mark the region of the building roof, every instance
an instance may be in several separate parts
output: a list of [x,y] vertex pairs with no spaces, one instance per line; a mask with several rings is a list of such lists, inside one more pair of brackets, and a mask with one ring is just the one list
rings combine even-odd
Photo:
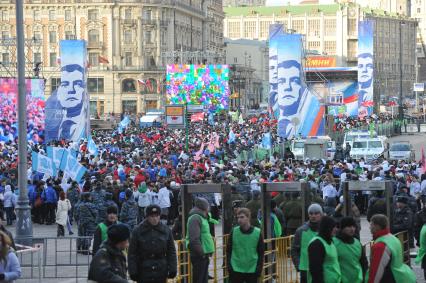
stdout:
[[341,9],[341,4],[317,5],[302,4],[304,5],[273,6],[265,6],[243,7],[224,7],[224,11],[226,16],[253,16],[257,14],[261,16],[272,16],[273,14],[277,15],[285,13],[289,13],[295,15],[297,14],[314,13],[334,14]]

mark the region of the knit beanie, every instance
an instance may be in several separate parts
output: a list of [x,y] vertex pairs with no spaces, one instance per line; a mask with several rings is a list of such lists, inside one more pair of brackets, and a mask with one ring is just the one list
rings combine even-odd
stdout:
[[108,235],[108,239],[111,243],[116,244],[124,241],[129,239],[130,235],[130,231],[127,225],[122,223],[117,223],[119,224],[114,224],[108,227],[107,233]]
[[319,204],[315,203],[314,203],[310,205],[308,209],[308,214],[314,214],[318,213],[323,214],[323,212],[322,208]]
[[340,229],[345,229],[343,228],[352,226],[357,227],[356,223],[354,219],[355,218],[349,217],[343,217],[340,222]]
[[204,198],[201,197],[197,198],[196,197],[195,203],[195,207],[196,207],[204,211],[208,211],[209,210],[209,206],[210,206],[208,201]]

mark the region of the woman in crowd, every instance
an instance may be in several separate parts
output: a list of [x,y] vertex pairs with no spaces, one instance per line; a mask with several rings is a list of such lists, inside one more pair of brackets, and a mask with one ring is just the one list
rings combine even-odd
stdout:
[[70,209],[71,211],[71,204],[69,200],[66,197],[65,193],[62,190],[59,195],[60,201],[59,199],[56,214],[56,222],[58,226],[57,233],[57,237],[59,237],[64,236],[65,232],[65,226],[67,225],[68,219],[68,213]]

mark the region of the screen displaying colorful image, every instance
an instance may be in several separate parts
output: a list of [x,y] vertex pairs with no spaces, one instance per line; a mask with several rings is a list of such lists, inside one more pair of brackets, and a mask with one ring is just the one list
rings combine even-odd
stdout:
[[364,116],[372,114],[374,105],[373,101],[374,95],[374,63],[373,56],[374,46],[373,42],[374,30],[374,25],[373,21],[360,21],[358,27],[358,90],[359,112],[359,116]]
[[[27,114],[27,139],[39,144],[44,141],[45,110],[44,91],[44,79],[26,79],[26,92]],[[15,140],[18,136],[17,106],[18,90],[18,80],[15,78],[0,78],[0,140],[5,142]]]
[[228,109],[228,101],[230,93],[229,86],[229,69],[228,65],[167,65],[167,75],[166,79],[167,85],[167,96],[168,104],[204,105],[208,108],[210,112],[216,112],[222,110]]

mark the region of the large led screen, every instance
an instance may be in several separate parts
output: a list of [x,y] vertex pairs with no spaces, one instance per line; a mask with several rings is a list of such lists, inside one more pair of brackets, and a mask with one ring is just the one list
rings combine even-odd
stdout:
[[[27,139],[37,143],[43,142],[44,136],[45,115],[44,86],[44,79],[26,79],[25,86],[26,92],[27,114]],[[18,102],[18,82],[16,78],[0,78],[0,141],[6,142],[15,140],[18,136],[17,106]]]
[[167,65],[167,75],[166,79],[167,85],[167,99],[169,104],[205,105],[211,112],[217,112],[221,110],[228,109],[228,101],[230,92],[229,87],[229,69],[228,65]]

